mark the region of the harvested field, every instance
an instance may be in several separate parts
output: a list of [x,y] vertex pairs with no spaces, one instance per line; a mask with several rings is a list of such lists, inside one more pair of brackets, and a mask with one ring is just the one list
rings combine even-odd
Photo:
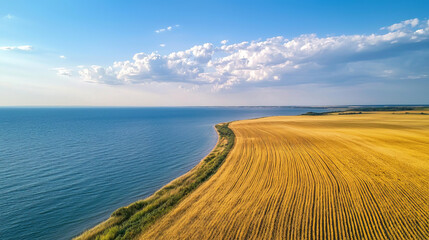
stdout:
[[235,145],[217,172],[141,235],[141,239],[429,239],[429,116],[422,114],[369,113],[352,115],[303,116],[273,117],[233,122],[229,125],[236,135]]

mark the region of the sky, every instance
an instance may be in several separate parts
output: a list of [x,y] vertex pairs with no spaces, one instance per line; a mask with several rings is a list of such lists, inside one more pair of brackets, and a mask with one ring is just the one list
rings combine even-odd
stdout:
[[386,1],[382,0],[372,1],[287,1],[222,1],[135,1],[59,0],[44,1],[0,0],[0,106],[206,106],[265,105],[314,105],[429,104],[429,1]]

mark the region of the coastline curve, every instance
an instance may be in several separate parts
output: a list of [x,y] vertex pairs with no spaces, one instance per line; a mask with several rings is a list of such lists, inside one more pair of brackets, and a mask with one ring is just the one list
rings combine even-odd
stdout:
[[78,240],[109,239],[131,239],[136,237],[140,234],[159,218],[163,216],[199,186],[213,175],[222,164],[233,147],[235,140],[235,134],[229,127],[230,122],[225,123],[219,123],[214,126],[218,135],[218,139],[216,144],[212,151],[205,157],[193,168],[188,172],[170,182],[150,196],[142,200],[137,201],[127,206],[120,208],[113,212],[108,219],[89,229],[73,239]]

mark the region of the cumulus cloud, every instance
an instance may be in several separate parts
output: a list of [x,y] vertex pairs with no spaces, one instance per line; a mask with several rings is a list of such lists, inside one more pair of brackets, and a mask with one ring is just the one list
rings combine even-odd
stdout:
[[32,46],[28,45],[23,45],[21,46],[4,46],[0,47],[0,50],[7,51],[17,50],[26,51],[30,51],[34,48]]
[[165,47],[167,45],[165,44],[160,44],[160,47]]
[[78,72],[80,76],[84,81],[95,83],[101,83],[113,85],[118,85],[123,83],[123,81],[119,80],[112,71],[112,67],[109,67],[106,69],[100,66],[94,65],[91,66],[87,68],[84,68]]
[[399,23],[394,24],[386,28],[389,29],[387,30],[394,31],[399,30],[407,27],[408,26],[414,27],[418,25],[419,23],[419,19],[415,18],[413,19],[411,19],[403,21]]
[[[152,53],[136,53],[132,60],[115,62],[110,66],[104,67],[96,65],[79,70],[80,76],[87,81],[108,84],[130,84],[152,82],[179,82],[200,86],[205,85],[214,90],[226,89],[245,84],[262,85],[283,85],[325,82],[348,82],[358,79],[362,81],[370,81],[382,78],[408,78],[408,76],[427,76],[429,71],[424,60],[429,58],[429,22],[416,19],[411,19],[387,27],[388,32],[384,33],[365,35],[347,35],[324,37],[319,37],[314,34],[302,35],[292,39],[287,39],[281,36],[255,41],[230,44],[222,40],[220,47],[209,43],[198,45],[186,50],[174,52],[167,55],[162,55],[156,52]],[[423,59],[423,63],[418,58]]]
[[65,59],[67,58],[63,55],[60,55],[59,58],[61,59]]
[[173,30],[174,28],[178,28],[180,25],[177,24],[173,26],[170,26],[163,28],[155,30],[155,33],[160,33]]

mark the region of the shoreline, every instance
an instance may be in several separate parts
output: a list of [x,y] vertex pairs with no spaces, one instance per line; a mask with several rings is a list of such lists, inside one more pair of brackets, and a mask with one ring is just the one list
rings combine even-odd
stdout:
[[235,133],[228,127],[230,122],[216,124],[214,127],[218,136],[216,144],[213,148],[199,163],[186,173],[173,180],[146,198],[132,203],[127,206],[122,207],[114,211],[108,219],[84,231],[73,239],[77,240],[106,239],[112,239],[118,237],[129,239],[137,236],[159,218],[166,214],[183,199],[199,186],[213,175],[222,164],[234,145],[235,139]]

